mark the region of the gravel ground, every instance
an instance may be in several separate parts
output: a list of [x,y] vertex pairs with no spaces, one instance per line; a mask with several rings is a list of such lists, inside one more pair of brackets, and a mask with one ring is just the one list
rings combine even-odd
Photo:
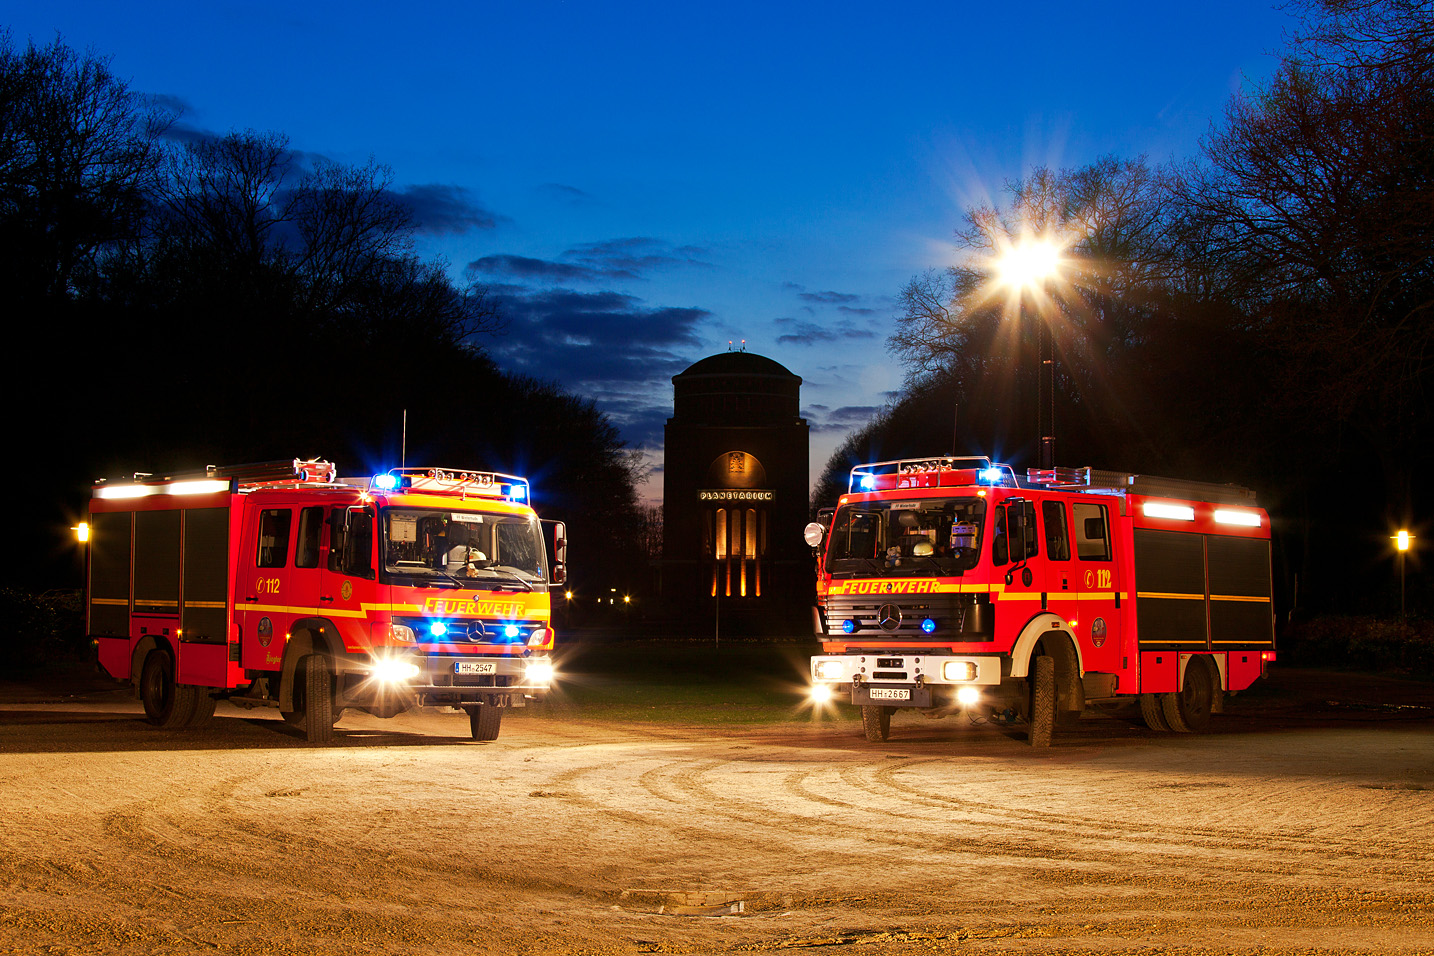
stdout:
[[870,954],[921,952],[1434,953],[1434,684],[1294,671],[1280,671],[1257,692],[1235,698],[1207,736],[1158,734],[1116,717],[1087,718],[1043,752],[1027,747],[1020,732],[992,724],[898,714],[889,743],[867,744],[851,717],[740,727],[626,723],[536,707],[508,715],[498,742],[471,742],[463,715],[421,711],[386,720],[347,713],[332,748],[309,748],[273,713],[220,706],[214,726],[200,732],[164,732],[145,724],[134,701],[105,681],[86,687],[0,686],[0,953],[97,954],[713,953],[800,950]]

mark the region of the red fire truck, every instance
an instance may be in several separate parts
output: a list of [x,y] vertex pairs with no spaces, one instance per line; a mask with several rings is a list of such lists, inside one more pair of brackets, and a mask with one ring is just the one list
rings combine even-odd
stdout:
[[504,710],[543,697],[553,680],[550,588],[564,582],[565,530],[560,522],[540,522],[530,504],[526,479],[493,472],[437,468],[400,468],[372,477],[338,479],[333,463],[295,460],[209,468],[201,472],[96,484],[89,508],[87,627],[107,673],[133,682],[149,721],[167,729],[197,726],[211,718],[218,698],[246,707],[274,706],[313,743],[327,743],[343,709],[354,708],[387,718],[415,706],[460,708],[468,713],[473,739],[495,740]]
[[814,700],[846,699],[860,707],[865,735],[874,742],[889,738],[891,715],[899,708],[920,708],[933,716],[960,712],[1028,723],[1030,743],[1047,747],[1057,724],[1075,719],[1090,705],[1107,710],[1136,707],[1151,729],[1202,732],[1229,694],[1248,688],[1275,658],[1269,518],[1247,488],[1079,468],[1031,469],[1024,478],[988,458],[936,457],[858,465],[834,511],[806,528],[807,542],[819,551],[815,629],[824,651],[810,661]]

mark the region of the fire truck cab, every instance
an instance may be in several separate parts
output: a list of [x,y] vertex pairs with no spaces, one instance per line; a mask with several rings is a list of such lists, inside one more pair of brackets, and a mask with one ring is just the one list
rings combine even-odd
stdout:
[[894,711],[914,707],[935,716],[960,712],[1028,725],[1031,744],[1048,747],[1057,724],[1076,719],[1089,706],[1136,709],[1153,730],[1204,731],[1228,694],[1248,688],[1275,658],[1269,518],[1247,488],[1079,468],[1033,469],[1019,478],[1011,467],[983,457],[938,457],[870,463],[851,469],[848,493],[805,532],[818,557],[815,630],[824,652],[811,660],[812,696],[817,701],[843,699],[860,707],[865,735],[873,741],[887,740]]
[[331,462],[294,460],[208,468],[202,473],[96,484],[90,506],[86,628],[98,647],[99,662],[111,676],[132,681],[150,722],[172,730],[206,723],[220,698],[245,707],[273,706],[312,743],[328,743],[334,724],[348,707],[388,718],[418,705],[466,710],[473,739],[496,740],[504,710],[544,697],[553,680],[550,588],[563,583],[566,542],[562,523],[538,521],[526,479],[498,473],[440,468],[406,468],[371,477],[339,479]]

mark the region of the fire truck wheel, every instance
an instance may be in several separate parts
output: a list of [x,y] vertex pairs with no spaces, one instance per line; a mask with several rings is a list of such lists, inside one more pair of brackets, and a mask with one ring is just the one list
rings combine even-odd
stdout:
[[502,709],[491,704],[480,704],[466,707],[470,722],[470,728],[472,739],[480,741],[491,741],[497,739],[499,735],[502,716]]
[[314,744],[326,744],[332,741],[334,718],[332,669],[328,659],[323,653],[306,655],[298,663],[295,674],[294,702],[296,711],[283,713],[285,721],[302,729],[307,742]]
[[202,727],[212,722],[217,700],[203,689],[197,689],[196,694],[196,700],[194,709],[188,725],[197,728]]
[[165,729],[176,729],[184,727],[190,723],[197,702],[198,690],[190,685],[180,685],[176,684],[173,658],[166,649],[155,649],[146,656],[141,673],[140,694],[148,722]]
[[891,718],[896,708],[877,705],[863,705],[861,709],[862,725],[866,739],[871,742],[881,742],[889,739]]
[[1051,746],[1056,720],[1056,694],[1055,661],[1046,655],[1033,659],[1033,674],[1030,682],[1029,725],[1029,742],[1032,747],[1043,748]]
[[1213,686],[1209,668],[1203,657],[1192,657],[1187,665],[1181,690],[1177,693],[1162,694],[1162,704],[1165,718],[1171,729],[1183,733],[1202,733],[1209,729],[1212,710]]
[[1167,731],[1171,729],[1166,719],[1160,694],[1144,693],[1139,695],[1140,714],[1148,728],[1158,731]]

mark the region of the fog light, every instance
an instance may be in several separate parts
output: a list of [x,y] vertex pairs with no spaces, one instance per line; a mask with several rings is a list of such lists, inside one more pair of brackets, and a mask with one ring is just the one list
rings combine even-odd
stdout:
[[417,677],[420,673],[420,668],[414,663],[399,659],[381,659],[374,662],[371,675],[374,680],[385,683],[402,683]]
[[981,694],[979,687],[968,685],[958,689],[956,696],[957,702],[963,706],[969,707],[977,703],[980,699]]
[[834,693],[833,689],[830,685],[822,684],[816,684],[811,687],[810,692],[810,698],[815,703],[821,704],[831,702],[834,697]]
[[923,633],[930,634],[934,633],[937,627],[937,625],[934,619],[927,618],[922,621],[920,626]]
[[511,624],[507,624],[502,631],[504,637],[511,641],[520,637],[521,631],[517,625]]
[[942,675],[944,680],[950,682],[963,682],[976,680],[977,674],[977,666],[975,662],[969,661],[947,661],[942,664]]
[[529,684],[546,685],[552,682],[555,672],[551,661],[544,659],[536,659],[528,662],[526,669],[526,679]]
[[839,681],[843,678],[845,669],[843,661],[834,660],[822,660],[817,662],[815,669],[815,676],[818,680],[827,681]]
[[844,633],[849,634],[853,633],[856,629],[856,625],[854,621],[849,619],[843,621],[841,628]]

